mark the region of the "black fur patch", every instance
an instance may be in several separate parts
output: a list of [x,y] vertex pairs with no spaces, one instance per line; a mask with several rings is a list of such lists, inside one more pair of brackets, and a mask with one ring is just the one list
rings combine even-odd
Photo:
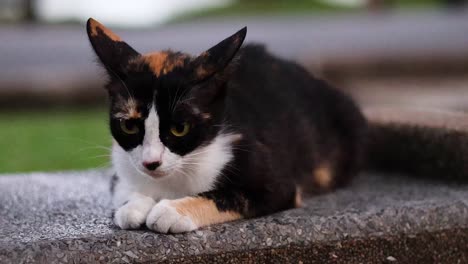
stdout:
[[110,181],[110,191],[112,195],[113,195],[115,191],[115,187],[119,180],[118,176],[115,174],[113,174]]
[[234,160],[223,170],[224,180],[218,182],[216,190],[202,195],[214,200],[220,210],[234,210],[248,217],[268,214],[294,207],[295,201],[296,186],[301,186],[305,190],[320,192],[313,184],[314,171],[327,163],[331,173],[330,189],[344,185],[358,172],[361,165],[367,130],[366,121],[357,107],[351,99],[322,81],[315,79],[301,67],[292,62],[280,60],[268,54],[262,46],[251,45],[242,48],[236,60],[236,66],[228,80],[226,88],[224,118],[233,131],[243,135],[242,140],[236,143]]
[[370,125],[368,156],[368,164],[371,169],[410,174],[420,178],[431,179],[448,182],[465,183],[468,181],[468,132],[464,131],[450,130],[452,129],[402,124],[382,124],[376,123]]

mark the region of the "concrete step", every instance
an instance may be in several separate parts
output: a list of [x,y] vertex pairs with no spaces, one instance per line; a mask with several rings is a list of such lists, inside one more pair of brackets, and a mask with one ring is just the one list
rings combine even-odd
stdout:
[[140,263],[165,260],[171,262],[187,262],[198,261],[207,263],[231,260],[237,263],[248,261],[255,263],[268,261],[288,263],[299,263],[332,261],[336,263],[379,263],[396,260],[400,263],[466,263],[468,259],[468,221],[468,187],[447,185],[382,174],[363,174],[350,186],[339,191],[305,200],[305,208],[290,210],[265,217],[217,225],[186,234],[170,235],[157,234],[147,230],[135,231],[121,231],[113,225],[110,218],[109,171],[89,171],[46,174],[8,175],[0,177],[0,263],[52,263],[56,262],[73,263],[115,263],[136,262]]
[[[468,263],[468,185],[398,174],[375,172],[363,172],[351,185],[333,192],[305,199],[305,207],[285,211],[263,217],[216,225],[185,234],[169,235],[157,234],[148,230],[130,231],[119,230],[111,221],[110,177],[113,173],[110,169],[57,173],[37,173],[17,175],[0,175],[0,263],[146,263],[160,261],[171,263],[211,263],[215,262],[246,263],[262,263],[266,262],[293,263]],[[394,109],[365,109],[368,118],[379,124],[408,125],[428,131],[423,136],[425,144],[434,144],[434,153],[440,148],[458,155],[456,159],[463,160],[468,156],[468,115],[459,113],[434,112]],[[466,179],[468,172],[465,162],[455,162],[449,167]],[[454,172],[438,165],[439,179],[449,179]],[[460,168],[453,168],[453,164],[459,164]]]

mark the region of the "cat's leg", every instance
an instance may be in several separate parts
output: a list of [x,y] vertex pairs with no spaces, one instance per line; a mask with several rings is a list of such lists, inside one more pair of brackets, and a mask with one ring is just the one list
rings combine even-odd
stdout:
[[137,229],[141,227],[145,222],[149,212],[155,204],[155,200],[153,198],[137,193],[133,193],[128,196],[126,201],[116,211],[114,215],[114,223],[122,229]]
[[277,192],[266,191],[265,193],[260,192],[253,195],[247,195],[241,192],[232,193],[228,193],[224,191],[214,191],[205,193],[192,197],[186,197],[174,200],[162,200],[153,207],[146,220],[147,227],[152,230],[163,233],[177,233],[191,231],[206,226],[214,224],[227,222],[243,218],[247,218],[269,214],[282,210],[295,207],[295,187],[283,194],[284,189]]

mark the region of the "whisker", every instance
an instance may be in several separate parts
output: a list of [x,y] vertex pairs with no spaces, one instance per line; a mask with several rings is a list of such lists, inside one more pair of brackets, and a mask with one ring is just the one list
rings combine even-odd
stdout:
[[97,145],[100,146],[104,146],[102,145],[96,144],[96,142],[93,142],[85,140],[80,138],[68,137],[58,137],[55,139],[60,140],[73,142],[79,142],[84,143],[88,145],[93,146]]
[[106,152],[111,151],[112,151],[112,148],[107,146],[101,145],[91,142],[82,139],[76,138],[57,138],[57,140],[64,140],[72,142],[77,142],[89,145],[76,150],[74,149],[69,153],[71,154],[75,154],[80,153],[87,150],[105,150]]
[[109,154],[105,155],[99,155],[87,157],[84,159],[88,160],[91,159],[95,159],[105,157],[109,158],[112,156]]
[[81,152],[86,150],[99,149],[100,149],[108,151],[112,151],[112,148],[103,146],[92,146],[88,147],[80,148],[81,149],[77,150],[77,152]]
[[175,109],[179,103],[181,98],[183,98],[184,95],[188,93],[188,89],[186,89],[186,90],[182,92],[178,98],[176,98],[174,105],[172,109],[172,111],[173,113]]
[[172,113],[173,113],[176,106],[178,91],[179,93],[180,88],[182,85],[182,83],[179,83],[176,89],[176,92],[173,99],[172,98],[172,102],[170,108]]
[[179,100],[176,105],[175,107],[177,107],[179,105],[189,101],[195,98],[196,97],[191,97],[183,100]]
[[101,169],[111,166],[110,162],[105,162],[103,163],[102,163],[96,166],[95,169]]
[[180,173],[188,179],[190,179],[193,177],[190,177],[190,175],[182,169],[179,168],[175,170],[176,173]]
[[[202,154],[208,153],[209,152],[214,150],[212,149],[206,148],[208,149],[204,149],[197,151],[195,151],[186,155],[184,158],[187,158],[196,157]],[[238,146],[227,146],[225,147],[221,147],[220,149],[224,151],[234,150],[238,150],[246,152],[250,152],[250,150],[237,147]]]
[[179,164],[170,164],[166,166],[166,168],[165,166],[163,170],[168,171],[166,170],[171,170],[178,167]]
[[128,155],[130,163],[134,169],[142,175],[145,176],[147,176],[147,174],[142,171],[135,166],[133,161],[130,155],[129,157]]
[[[181,165],[195,165],[200,166],[204,164],[217,164],[213,162],[201,161],[199,162],[185,162]],[[232,169],[236,171],[239,171],[239,169],[230,163],[227,163],[223,165],[223,169],[228,168],[228,169]],[[233,172],[232,170],[231,172]]]
[[120,76],[116,74],[116,72],[109,68],[107,68],[122,84],[126,90],[130,99],[132,102],[133,104],[135,101],[133,96],[130,92],[130,91],[125,83],[120,77]]

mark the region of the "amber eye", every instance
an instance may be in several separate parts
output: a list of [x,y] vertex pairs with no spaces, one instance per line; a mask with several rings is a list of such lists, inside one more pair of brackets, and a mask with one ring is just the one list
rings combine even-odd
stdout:
[[133,122],[130,120],[121,119],[120,122],[120,127],[123,132],[130,135],[136,134],[139,132],[139,128],[137,126],[135,122]]
[[191,127],[189,123],[187,122],[182,122],[184,123],[174,124],[171,126],[170,131],[174,136],[178,137],[182,137],[186,135],[187,135],[190,130]]

